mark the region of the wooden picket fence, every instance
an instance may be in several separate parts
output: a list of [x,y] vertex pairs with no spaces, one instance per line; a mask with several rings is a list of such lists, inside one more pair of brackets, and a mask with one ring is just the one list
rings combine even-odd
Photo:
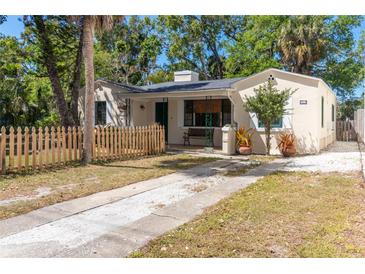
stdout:
[[357,139],[357,135],[354,126],[354,121],[352,120],[337,120],[336,123],[336,140],[339,141],[345,141],[347,142],[352,141],[356,141]]
[[[19,171],[29,169],[41,169],[49,167],[64,165],[69,162],[80,161],[82,153],[83,131],[80,127],[72,127],[67,128],[63,127],[39,128],[37,131],[34,127],[30,129],[26,127],[24,130],[17,128],[16,133],[12,126],[7,133],[5,127],[2,127],[0,137],[0,174],[4,174],[10,171]],[[95,127],[94,132],[92,150],[92,159],[99,161],[126,159],[141,156],[159,154],[165,152],[165,134],[163,126],[155,125],[131,127]]]

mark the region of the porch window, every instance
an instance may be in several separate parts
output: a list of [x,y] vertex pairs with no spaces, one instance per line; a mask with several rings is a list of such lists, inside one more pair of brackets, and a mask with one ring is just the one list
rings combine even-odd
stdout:
[[95,104],[95,125],[105,125],[106,123],[106,102],[104,101],[96,101]]
[[[274,120],[271,124],[271,128],[282,128],[282,126],[283,120],[281,116],[279,119]],[[262,121],[258,120],[258,127],[260,128],[264,128],[264,125]]]
[[184,126],[199,127],[221,127],[226,124],[231,124],[231,102],[227,99],[212,99],[210,100],[184,100]]

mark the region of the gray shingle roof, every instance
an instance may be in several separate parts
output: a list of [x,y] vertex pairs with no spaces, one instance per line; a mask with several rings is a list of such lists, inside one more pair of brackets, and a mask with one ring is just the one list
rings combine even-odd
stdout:
[[224,89],[231,88],[232,84],[244,78],[233,78],[231,79],[212,80],[208,80],[193,82],[166,82],[162,83],[143,86],[141,87],[148,92],[164,92],[187,91],[198,91],[205,90]]
[[240,78],[236,78],[216,80],[208,80],[192,82],[185,81],[183,82],[167,82],[149,85],[141,86],[135,86],[123,84],[103,79],[99,80],[105,81],[118,86],[127,90],[132,93],[137,93],[160,92],[169,92],[192,91],[212,90],[219,89],[226,89],[231,88],[232,84],[240,80],[245,79],[242,77]]
[[99,78],[101,79],[97,79],[97,81],[103,81],[122,88],[129,92],[134,93],[138,93],[145,92],[145,90],[141,87],[130,85],[124,84],[117,82],[112,81],[107,79]]

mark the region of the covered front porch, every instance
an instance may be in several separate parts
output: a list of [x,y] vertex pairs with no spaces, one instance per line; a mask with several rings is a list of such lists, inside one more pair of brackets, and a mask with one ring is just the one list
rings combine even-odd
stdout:
[[137,126],[142,126],[154,123],[162,124],[165,127],[167,144],[179,148],[187,145],[191,148],[197,148],[210,147],[221,150],[222,146],[222,127],[233,122],[234,107],[226,91],[214,91],[210,92],[198,93],[196,92],[192,93],[186,92],[179,94],[168,94],[164,93],[160,94],[156,93],[150,94],[134,94],[128,98],[130,101],[130,125]]

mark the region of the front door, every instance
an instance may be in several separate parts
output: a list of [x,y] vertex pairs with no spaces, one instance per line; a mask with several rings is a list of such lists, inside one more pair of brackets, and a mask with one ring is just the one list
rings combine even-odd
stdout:
[[155,109],[155,122],[165,127],[165,140],[167,144],[168,138],[168,102],[156,102]]

